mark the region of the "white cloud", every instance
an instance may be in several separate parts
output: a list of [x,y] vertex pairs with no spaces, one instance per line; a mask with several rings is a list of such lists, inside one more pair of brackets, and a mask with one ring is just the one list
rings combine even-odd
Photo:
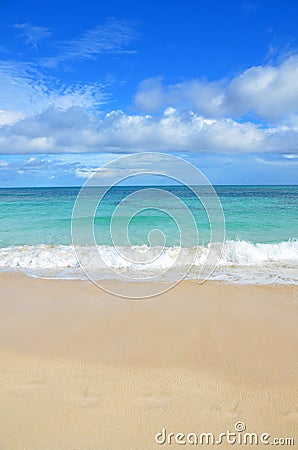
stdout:
[[38,155],[34,156],[20,155],[13,161],[6,161],[0,160],[0,167],[1,181],[6,180],[15,179],[15,175],[28,179],[40,178],[42,180],[51,180],[64,179],[69,176],[71,180],[80,182],[80,179],[87,179],[92,174],[97,173],[102,178],[106,180],[116,175],[122,174],[127,175],[129,168],[125,167],[110,169],[98,166],[114,159],[116,155],[105,155],[103,158],[98,156],[92,160],[91,155],[77,155],[69,155],[48,155],[44,157]]
[[49,108],[36,115],[25,118],[13,124],[0,127],[0,153],[56,153],[97,152],[126,153],[145,151],[179,151],[202,152],[260,152],[295,153],[298,148],[298,131],[284,126],[280,127],[262,128],[249,122],[239,123],[231,119],[207,119],[192,112],[181,113],[173,108],[165,110],[164,114],[159,116],[143,115],[128,115],[121,111],[113,111],[103,116],[80,107],[74,107],[64,110],[57,108]]
[[88,84],[77,83],[72,85],[66,85],[56,79],[44,76],[36,67],[28,63],[17,63],[0,61],[0,126],[7,125],[12,125],[22,118],[26,119],[36,114],[40,114],[45,110],[53,108],[61,112],[66,111],[71,108],[93,108],[105,102],[107,97],[104,84],[99,82]]
[[[99,110],[100,105],[106,101],[106,96],[101,83],[64,85],[57,80],[45,77],[33,65],[0,62],[0,153],[82,153],[93,152],[128,153],[146,151],[178,151],[197,152],[260,153],[273,152],[286,155],[298,154],[298,94],[298,57],[290,58],[278,67],[267,67],[251,68],[228,83],[220,82],[210,83],[193,80],[173,86],[163,86],[159,78],[144,83],[140,88],[137,103],[145,109],[162,110],[156,114],[136,113],[130,114],[117,110],[104,113]],[[263,126],[243,118],[248,111],[262,111],[263,115],[271,113],[271,117],[289,113],[286,120],[279,120]],[[241,119],[232,116],[244,114]],[[270,94],[273,87],[276,92]],[[297,88],[293,91],[296,82]]]
[[209,82],[196,79],[173,84],[163,84],[161,78],[156,78],[145,80],[139,86],[134,101],[137,107],[146,112],[155,112],[169,105],[181,108],[189,108],[203,115],[215,117],[237,117],[249,114],[254,114],[260,118],[271,122],[275,122],[288,116],[298,113],[298,55],[292,55],[277,66],[268,65],[252,67],[229,80],[222,80],[215,82]]
[[135,52],[127,47],[136,39],[136,33],[127,22],[117,20],[114,18],[110,18],[102,25],[93,28],[86,31],[78,38],[62,42],[59,46],[59,51],[57,55],[43,59],[42,64],[47,67],[54,67],[59,63],[65,61],[90,59],[94,59],[103,54],[133,53]]
[[240,115],[250,112],[254,112],[260,117],[270,121],[275,121],[292,114],[298,114],[298,55],[290,57],[279,66],[275,67],[271,66],[266,66],[252,67],[231,81],[226,91],[224,103],[224,109],[226,106],[227,111],[234,112]]
[[298,158],[298,155],[294,154],[284,154],[283,157],[287,159],[294,159]]
[[6,125],[10,125],[16,122],[23,117],[23,113],[19,111],[8,111],[0,109],[0,126]]
[[256,161],[261,164],[263,164],[269,166],[274,166],[282,168],[293,168],[298,166],[298,162],[296,161],[289,160],[285,161],[278,159],[280,160],[267,160],[263,158],[257,157],[256,156]]
[[25,43],[37,49],[37,44],[42,40],[46,38],[48,38],[52,36],[52,34],[49,28],[42,26],[35,26],[29,23],[18,23],[20,24],[16,24],[12,27],[20,31],[20,35],[24,40]]
[[88,179],[91,175],[95,174],[97,170],[100,170],[100,168],[96,168],[82,167],[84,168],[79,168],[75,170],[75,174],[77,178]]
[[135,105],[144,112],[156,112],[164,108],[168,105],[173,105],[180,108],[189,108],[210,115],[216,115],[219,113],[223,99],[222,83],[210,83],[197,80],[190,80],[172,85],[163,85],[161,77],[147,79],[140,83],[139,87],[134,99]]
[[83,171],[85,165],[79,162],[77,157],[76,162],[64,161],[58,157],[54,158],[50,157],[39,157],[41,156],[34,157],[30,156],[30,157],[23,156],[13,161],[0,161],[1,178],[11,178],[16,173],[22,175],[37,176],[41,178],[52,179],[62,175],[75,175],[76,171],[81,166]]
[[96,173],[96,180],[103,179],[108,179],[113,177],[117,177],[121,178],[123,177],[127,177],[130,172],[133,173],[135,172],[126,168],[112,169],[107,168],[103,167],[82,167],[75,170],[75,174],[77,178],[88,179],[91,175],[95,175]]

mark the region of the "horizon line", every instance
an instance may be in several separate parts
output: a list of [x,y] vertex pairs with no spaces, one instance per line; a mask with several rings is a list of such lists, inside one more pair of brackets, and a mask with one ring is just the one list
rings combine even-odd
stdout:
[[[0,190],[3,189],[50,189],[77,188],[81,189],[84,185],[85,184],[81,185],[57,186],[0,186]],[[146,184],[124,185],[121,186],[117,185],[107,185],[91,186],[87,186],[88,188],[97,187],[101,187],[105,188],[110,187],[110,188],[114,187],[118,188],[129,187],[145,187],[149,186],[160,187],[188,187],[188,185],[178,184]],[[289,184],[268,184],[270,183],[262,184],[244,184],[235,183],[231,184],[211,184],[214,188],[215,186],[219,187],[232,186],[246,186],[244,187],[253,186],[298,186],[298,183],[294,184],[295,183]],[[206,184],[191,184],[189,185],[194,187],[199,186],[209,186]]]

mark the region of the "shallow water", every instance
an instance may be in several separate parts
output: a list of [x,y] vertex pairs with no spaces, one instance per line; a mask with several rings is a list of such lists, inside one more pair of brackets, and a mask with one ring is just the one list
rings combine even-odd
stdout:
[[[98,277],[117,277],[117,273],[140,274],[144,266],[135,261],[135,256],[149,254],[152,262],[146,266],[146,274],[165,272],[172,279],[179,278],[188,264],[192,266],[186,277],[195,278],[200,267],[204,262],[210,246],[210,224],[204,207],[190,189],[183,186],[159,187],[153,191],[151,186],[149,203],[146,192],[149,187],[132,187],[122,186],[113,188],[106,193],[97,209],[94,224],[95,241],[102,256],[103,265],[99,266],[98,261],[94,261],[94,270]],[[298,283],[298,186],[217,186],[216,190],[222,206],[225,218],[226,241],[221,256],[219,243],[218,265],[212,277],[233,282]],[[0,189],[0,271],[21,271],[37,276],[68,278],[84,278],[72,247],[71,224],[72,212],[79,188],[24,188],[20,189]],[[91,220],[87,197],[86,202],[86,215],[75,219],[76,229],[80,231],[82,251],[87,260],[89,240],[85,236]],[[205,198],[209,212],[214,213],[213,236],[215,242],[220,223],[216,223],[217,211],[212,211],[216,206],[201,187],[196,190]],[[191,212],[193,219],[188,219],[186,208]],[[115,268],[115,273],[111,275],[110,267]]]

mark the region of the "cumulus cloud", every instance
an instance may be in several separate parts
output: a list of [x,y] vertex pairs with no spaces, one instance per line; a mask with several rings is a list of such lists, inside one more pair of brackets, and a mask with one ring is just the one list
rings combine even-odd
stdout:
[[141,110],[147,112],[157,112],[169,105],[185,109],[189,108],[207,115],[215,116],[219,114],[223,100],[223,91],[222,82],[216,82],[210,83],[198,80],[190,80],[172,85],[163,85],[161,77],[144,80],[139,86],[134,99],[135,105]]
[[253,112],[258,116],[266,120],[275,121],[283,118],[289,115],[298,113],[298,55],[290,57],[279,66],[275,67],[271,66],[265,66],[253,67],[247,70],[231,81],[226,90],[223,105],[226,110],[240,115]]
[[231,119],[207,119],[192,112],[181,113],[173,108],[166,109],[163,114],[158,116],[146,115],[129,115],[121,111],[113,111],[102,116],[94,111],[87,111],[79,106],[66,109],[49,108],[36,115],[19,120],[13,124],[0,127],[0,153],[25,153],[102,152],[125,153],[155,150],[159,151],[222,152],[262,152],[293,153],[297,152],[298,130],[284,126],[269,128],[264,128],[249,122],[239,123]]
[[[135,101],[141,112],[129,114],[120,110],[114,110],[104,113],[101,109],[107,98],[104,87],[101,83],[64,85],[59,80],[46,77],[33,65],[0,62],[0,153],[83,153],[94,152],[127,153],[147,151],[170,151],[238,153],[276,153],[288,155],[298,154],[298,56],[288,58],[279,66],[252,67],[228,82],[187,81],[174,86],[164,86],[161,79],[146,80],[140,87]],[[264,119],[258,122],[249,118],[249,113],[257,114]]]
[[211,82],[194,79],[174,84],[164,84],[161,78],[156,78],[145,80],[139,86],[134,100],[135,106],[145,112],[156,112],[169,105],[181,108],[189,108],[200,114],[215,117],[241,117],[245,115],[253,115],[270,122],[276,122],[298,112],[298,55],[292,55],[277,66],[268,65],[251,67],[229,80],[222,80]]

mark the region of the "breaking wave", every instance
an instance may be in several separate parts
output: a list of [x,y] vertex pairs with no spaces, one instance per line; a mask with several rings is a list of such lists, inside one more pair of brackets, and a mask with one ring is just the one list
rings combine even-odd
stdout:
[[[226,241],[221,253],[221,244],[218,244],[218,264],[210,279],[226,281],[233,283],[259,283],[263,284],[274,283],[298,284],[298,240],[293,240],[276,243],[254,243],[240,241]],[[98,267],[98,258],[94,258],[94,276],[98,279],[105,279],[111,276],[108,267],[112,267],[115,271],[115,278],[117,278],[117,272],[129,276],[144,271],[144,281],[162,271],[166,273],[167,280],[178,278],[190,261],[193,262],[186,278],[195,279],[198,275],[200,269],[206,260],[210,245],[193,248],[165,247],[166,248],[141,246],[125,249],[125,254],[129,255],[130,249],[133,253],[134,261],[122,257],[113,246],[99,246],[97,249],[101,256],[102,265]],[[22,272],[28,275],[45,278],[84,279],[84,275],[77,260],[73,247],[69,245],[48,245],[41,244],[32,246],[13,246],[0,249],[0,272]],[[140,261],[142,261],[142,254],[149,249],[153,257],[144,270],[144,265],[136,263],[136,255],[140,254]],[[84,247],[83,254],[89,264],[94,254],[94,249]]]

